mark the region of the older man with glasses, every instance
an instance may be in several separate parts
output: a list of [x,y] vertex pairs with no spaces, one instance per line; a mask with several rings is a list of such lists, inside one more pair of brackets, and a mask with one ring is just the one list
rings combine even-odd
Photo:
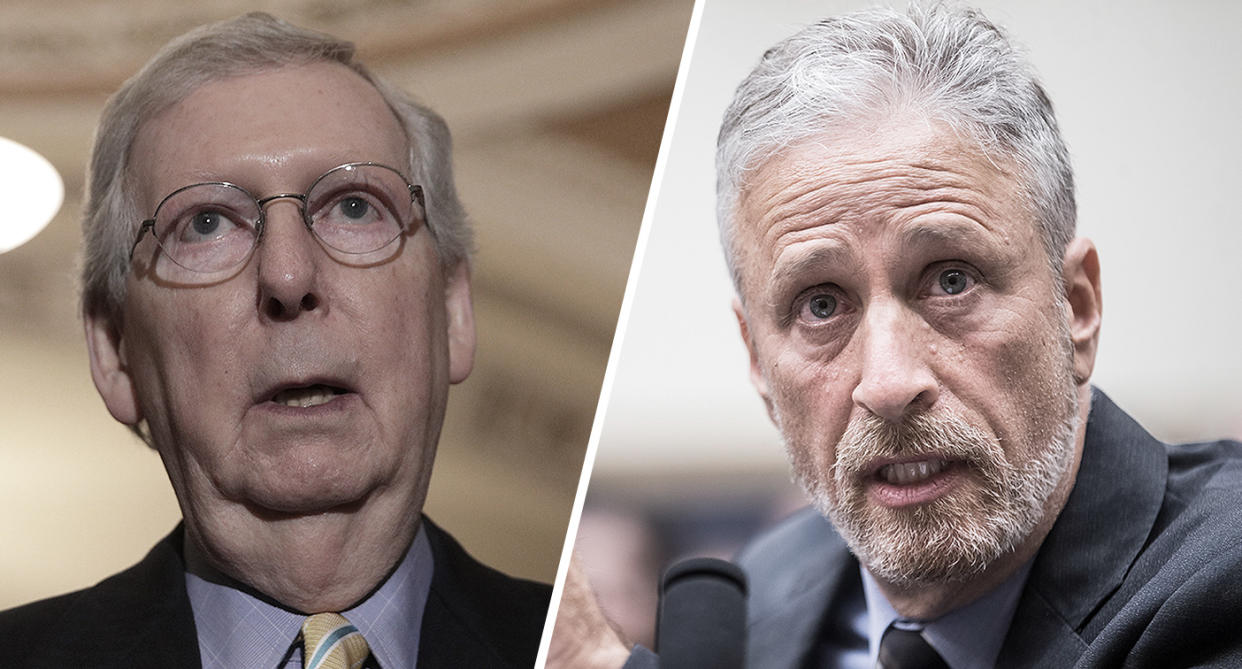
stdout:
[[550,593],[542,585],[510,579],[474,561],[445,533],[421,515],[450,385],[464,380],[471,370],[475,343],[467,257],[471,239],[449,170],[449,135],[441,118],[375,78],[354,59],[352,45],[257,13],[192,31],[169,44],[109,101],[96,136],[84,225],[83,311],[93,379],[112,416],[137,431],[162,457],[185,520],[137,566],[92,588],[0,614],[0,665],[19,667],[511,667],[532,665]]

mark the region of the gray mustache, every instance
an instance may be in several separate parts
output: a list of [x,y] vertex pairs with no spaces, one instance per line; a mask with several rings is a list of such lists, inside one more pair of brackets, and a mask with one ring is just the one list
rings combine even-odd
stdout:
[[900,423],[891,423],[869,413],[851,422],[837,446],[834,476],[838,478],[867,474],[874,468],[876,460],[899,457],[924,456],[963,461],[983,469],[1004,468],[1006,461],[1003,451],[998,441],[959,416],[951,413],[930,414],[920,413],[910,415]]

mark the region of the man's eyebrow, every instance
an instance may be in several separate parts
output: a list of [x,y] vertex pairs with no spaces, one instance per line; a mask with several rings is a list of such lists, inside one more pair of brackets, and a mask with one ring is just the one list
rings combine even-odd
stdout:
[[[791,285],[795,285],[802,277],[817,271],[824,266],[841,265],[849,253],[844,247],[837,245],[820,245],[808,251],[799,254],[791,260],[787,261],[778,260],[769,278],[769,288],[776,288],[767,292],[775,299],[788,290]],[[779,307],[773,303],[773,307]]]

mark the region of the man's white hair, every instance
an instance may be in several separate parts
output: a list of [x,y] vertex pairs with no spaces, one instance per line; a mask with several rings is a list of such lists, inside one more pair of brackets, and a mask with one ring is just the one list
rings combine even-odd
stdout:
[[717,143],[717,218],[729,270],[741,296],[741,271],[734,234],[739,202],[748,185],[748,175],[786,148],[829,129],[904,111],[914,111],[976,141],[990,157],[1011,160],[1017,165],[1052,268],[1059,274],[1065,247],[1074,235],[1076,216],[1073,175],[1049,99],[1024,55],[1009,41],[1003,31],[975,10],[939,4],[930,6],[912,5],[905,14],[892,9],[870,9],[817,22],[769,49],[739,87],[724,117]]

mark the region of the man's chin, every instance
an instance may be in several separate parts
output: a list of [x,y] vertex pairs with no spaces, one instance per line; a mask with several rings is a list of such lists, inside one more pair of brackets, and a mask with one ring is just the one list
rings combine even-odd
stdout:
[[370,491],[369,487],[352,483],[321,481],[314,485],[288,485],[289,481],[282,481],[277,484],[248,490],[242,503],[259,520],[272,521],[315,515],[334,513],[350,514],[356,511],[365,503]]
[[985,512],[980,500],[962,490],[925,504],[895,507],[878,504],[859,489],[852,497],[853,506],[845,508],[826,502],[825,496],[817,495],[816,505],[831,521],[859,561],[877,578],[901,588],[917,588],[961,582],[976,576],[1014,547],[1014,532],[998,514]]
[[976,551],[960,551],[956,554],[941,552],[931,556],[915,554],[900,549],[887,551],[883,546],[869,552],[854,551],[858,559],[874,577],[903,590],[915,590],[966,582],[983,572],[1001,555],[981,554]]

